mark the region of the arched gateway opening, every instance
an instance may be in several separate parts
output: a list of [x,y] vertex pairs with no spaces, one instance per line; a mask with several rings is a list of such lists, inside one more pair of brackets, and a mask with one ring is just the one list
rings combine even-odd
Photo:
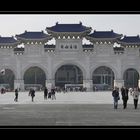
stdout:
[[93,90],[111,90],[113,88],[114,82],[114,73],[110,68],[105,66],[100,66],[102,67],[98,67],[93,73]]
[[14,82],[15,76],[12,70],[8,69],[5,69],[5,74],[4,75],[0,74],[0,88],[6,88],[8,90],[13,90],[14,88]]
[[55,86],[63,88],[64,86],[65,88],[65,84],[83,84],[83,73],[80,68],[75,65],[64,65],[60,67],[55,74]]
[[46,76],[44,71],[40,68],[36,66],[34,67],[32,67],[27,70],[26,71],[24,75],[24,80],[25,90],[29,90],[31,88],[35,88],[36,90],[40,90],[45,86]]
[[132,87],[130,88],[138,87],[139,74],[135,69],[131,68],[129,69],[127,69],[124,73],[124,86],[125,86],[129,88]]

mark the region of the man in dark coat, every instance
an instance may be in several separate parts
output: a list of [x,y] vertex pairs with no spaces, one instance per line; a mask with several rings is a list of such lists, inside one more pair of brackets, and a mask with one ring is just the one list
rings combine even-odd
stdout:
[[18,89],[15,89],[15,97],[14,101],[17,102],[18,100]]
[[125,87],[122,87],[121,90],[122,97],[123,103],[123,108],[126,109],[127,108],[128,94],[129,90]]
[[44,99],[47,99],[48,94],[48,90],[47,87],[45,87],[44,92]]
[[32,103],[34,100],[35,94],[35,90],[33,89],[32,89],[31,93]]
[[53,101],[55,99],[56,101],[55,90],[53,87],[51,90],[52,98]]

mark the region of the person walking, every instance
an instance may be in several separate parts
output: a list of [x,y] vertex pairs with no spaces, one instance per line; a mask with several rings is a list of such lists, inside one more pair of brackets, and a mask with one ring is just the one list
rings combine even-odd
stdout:
[[32,102],[34,102],[35,92],[34,88],[33,90],[32,88],[31,94]]
[[55,99],[56,101],[55,90],[53,87],[51,90],[52,98],[53,101]]
[[127,107],[127,103],[129,96],[128,98],[128,94],[129,90],[125,87],[122,87],[121,90],[122,97],[123,103],[123,109],[126,109]]
[[30,88],[28,95],[29,96],[31,96],[32,88]]
[[14,101],[17,102],[18,102],[18,89],[15,89],[15,96]]
[[44,89],[44,100],[46,100],[48,95],[48,90],[46,86]]
[[48,99],[51,99],[52,95],[51,91],[49,91],[48,94]]
[[118,107],[118,100],[120,100],[119,93],[119,91],[117,87],[115,87],[112,93],[113,98],[114,102],[114,109],[117,109]]
[[1,90],[1,94],[4,94],[5,93],[5,89],[3,87]]
[[134,104],[134,108],[137,109],[138,103],[138,101],[140,93],[138,89],[139,88],[134,88],[134,91],[131,92],[132,97],[133,95]]

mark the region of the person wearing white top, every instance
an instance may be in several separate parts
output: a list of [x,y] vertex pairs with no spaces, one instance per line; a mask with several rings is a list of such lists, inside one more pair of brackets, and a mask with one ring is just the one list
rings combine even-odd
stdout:
[[134,91],[131,92],[131,94],[133,97],[134,101],[134,105],[135,109],[137,109],[138,101],[140,93],[138,89],[139,88],[134,88]]
[[133,92],[133,88],[129,88],[129,93],[131,94]]

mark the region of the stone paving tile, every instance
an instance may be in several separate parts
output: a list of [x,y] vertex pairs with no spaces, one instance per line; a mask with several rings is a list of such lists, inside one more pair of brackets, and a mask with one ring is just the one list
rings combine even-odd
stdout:
[[56,104],[41,104],[29,105],[18,104],[14,105],[10,104],[12,105],[2,105],[0,108],[0,126],[9,126],[7,125],[14,126],[65,126],[140,126],[140,120],[139,122],[140,114],[140,109],[139,107],[136,111],[133,107],[133,105],[129,104],[127,109],[125,110],[124,110],[121,105],[118,110],[114,110],[112,105],[110,104]]

